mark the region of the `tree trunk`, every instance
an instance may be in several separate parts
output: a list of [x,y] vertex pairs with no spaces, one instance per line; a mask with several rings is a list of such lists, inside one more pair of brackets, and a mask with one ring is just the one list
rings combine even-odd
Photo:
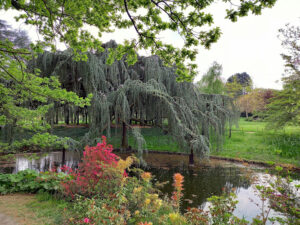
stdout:
[[189,156],[189,165],[194,165],[194,155],[193,150],[192,148]]
[[86,122],[85,121],[85,112],[83,108],[82,115],[82,123]]
[[58,124],[59,118],[59,110],[57,106],[56,111],[55,120],[55,124]]
[[85,111],[86,124],[88,124],[88,110]]
[[127,130],[127,126],[124,121],[122,124],[122,138],[121,149],[124,150],[128,149],[128,145]]
[[77,122],[76,120],[78,126],[80,123],[80,115],[79,108],[76,113],[77,117],[76,115]]
[[51,118],[50,121],[50,126],[51,126],[50,130],[50,134],[53,134],[54,124],[54,117],[53,112],[52,110],[50,117]]
[[65,148],[63,148],[62,153],[62,166],[66,165],[65,164],[65,150],[66,152]]
[[136,114],[135,118],[136,117],[135,123],[137,126],[138,113],[136,111],[135,115]]
[[76,118],[76,112],[73,107],[69,107],[69,112],[70,122],[71,124],[75,124]]
[[70,114],[68,105],[65,105],[64,113],[65,115],[64,114],[65,118],[65,122],[68,126],[69,122],[70,116],[69,114]]
[[4,141],[7,141],[10,147],[11,144],[12,146],[13,140],[14,142],[15,131],[15,127],[17,120],[15,119],[13,119],[13,122],[5,125],[4,128]]

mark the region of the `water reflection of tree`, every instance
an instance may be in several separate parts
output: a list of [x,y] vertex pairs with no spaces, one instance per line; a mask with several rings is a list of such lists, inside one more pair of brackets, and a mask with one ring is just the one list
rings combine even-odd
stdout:
[[244,188],[247,189],[251,185],[250,180],[248,177],[243,176],[243,173],[240,168],[230,167],[225,168],[223,167],[207,167],[199,171],[189,170],[172,169],[168,170],[156,169],[150,169],[159,182],[168,181],[170,182],[160,189],[163,191],[161,192],[170,194],[173,190],[172,183],[172,177],[175,172],[180,172],[184,177],[184,194],[183,199],[193,200],[191,201],[182,201],[182,210],[192,206],[197,207],[203,205],[206,201],[207,198],[213,195],[221,195],[224,190],[230,190],[234,188],[236,193],[238,193],[240,188]]
[[47,171],[55,168],[59,168],[64,165],[65,165],[73,169],[78,167],[79,160],[80,156],[81,155],[76,152],[71,151],[67,151],[65,155],[65,160],[62,159],[62,154],[59,152],[52,152],[45,156],[41,155],[40,154],[38,158],[34,159],[33,159],[27,155],[21,155],[16,157],[16,160],[14,170],[9,173],[16,172],[26,169],[32,169],[38,171]]

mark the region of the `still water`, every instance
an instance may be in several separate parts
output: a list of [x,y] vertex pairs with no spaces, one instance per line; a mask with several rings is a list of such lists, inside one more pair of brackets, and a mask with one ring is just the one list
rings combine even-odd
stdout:
[[[154,176],[154,181],[167,182],[161,189],[162,193],[170,196],[173,190],[172,181],[173,173],[180,172],[184,177],[184,194],[181,209],[183,211],[189,207],[200,207],[206,209],[208,206],[206,199],[214,195],[221,195],[224,190],[233,190],[237,196],[238,203],[234,214],[249,221],[261,212],[260,206],[261,201],[256,192],[255,185],[263,182],[270,177],[265,173],[263,168],[256,167],[245,164],[238,164],[219,160],[201,161],[196,161],[195,166],[191,167],[188,166],[188,157],[181,155],[175,155],[148,153],[143,157],[149,166],[146,170],[151,172]],[[80,155],[78,152],[67,151],[63,160],[62,152],[52,152],[46,155],[38,154],[40,155],[24,154],[16,155],[15,159],[8,163],[0,163],[0,173],[15,173],[22,170],[29,169],[40,171],[46,171],[52,168],[58,168],[64,165],[74,168],[78,166]],[[271,215],[280,216],[280,214],[272,211]],[[119,154],[123,158],[129,154]],[[252,181],[254,176],[257,178],[255,183]],[[294,182],[300,183],[300,178]]]

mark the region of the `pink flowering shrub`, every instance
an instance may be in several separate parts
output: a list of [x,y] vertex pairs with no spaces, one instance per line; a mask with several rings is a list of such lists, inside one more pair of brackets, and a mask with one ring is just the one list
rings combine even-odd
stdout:
[[73,198],[74,198],[75,194],[79,194],[85,196],[89,196],[102,195],[108,192],[113,193],[113,190],[118,184],[124,175],[124,170],[121,174],[117,168],[118,162],[119,157],[112,153],[113,148],[111,145],[107,145],[105,136],[102,136],[102,143],[98,143],[97,146],[93,147],[86,146],[83,154],[83,158],[77,170],[72,170],[71,168],[64,166],[62,169],[71,175],[72,179],[62,183],[64,194]]
[[86,218],[84,219],[84,223],[90,223],[90,219]]

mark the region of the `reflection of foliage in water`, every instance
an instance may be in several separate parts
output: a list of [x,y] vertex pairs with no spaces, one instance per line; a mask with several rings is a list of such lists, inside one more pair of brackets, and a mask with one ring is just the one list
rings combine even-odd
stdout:
[[184,200],[181,205],[182,210],[192,206],[197,207],[202,205],[206,202],[207,198],[213,195],[221,195],[225,189],[230,191],[234,187],[237,193],[239,188],[243,188],[247,189],[251,185],[249,179],[242,174],[241,168],[235,167],[207,167],[199,171],[195,171],[190,169],[181,169],[175,168],[167,170],[161,169],[149,169],[155,176],[157,180],[161,182],[166,181],[170,181],[161,188],[161,192],[170,194],[173,190],[173,188],[171,180],[174,173],[179,172],[183,175],[185,180],[184,185],[183,198]]
[[[290,173],[286,174],[282,173],[283,168],[279,166],[275,166],[276,174],[268,176],[262,183],[262,179],[256,178],[261,181],[255,186],[258,195],[261,201],[260,203],[254,203],[257,205],[261,212],[254,220],[265,222],[269,220],[269,221],[281,224],[300,224],[300,193],[299,191],[300,187],[300,183],[296,184],[291,177]],[[280,214],[274,216],[270,215],[271,210],[275,210],[276,212],[280,212]]]

